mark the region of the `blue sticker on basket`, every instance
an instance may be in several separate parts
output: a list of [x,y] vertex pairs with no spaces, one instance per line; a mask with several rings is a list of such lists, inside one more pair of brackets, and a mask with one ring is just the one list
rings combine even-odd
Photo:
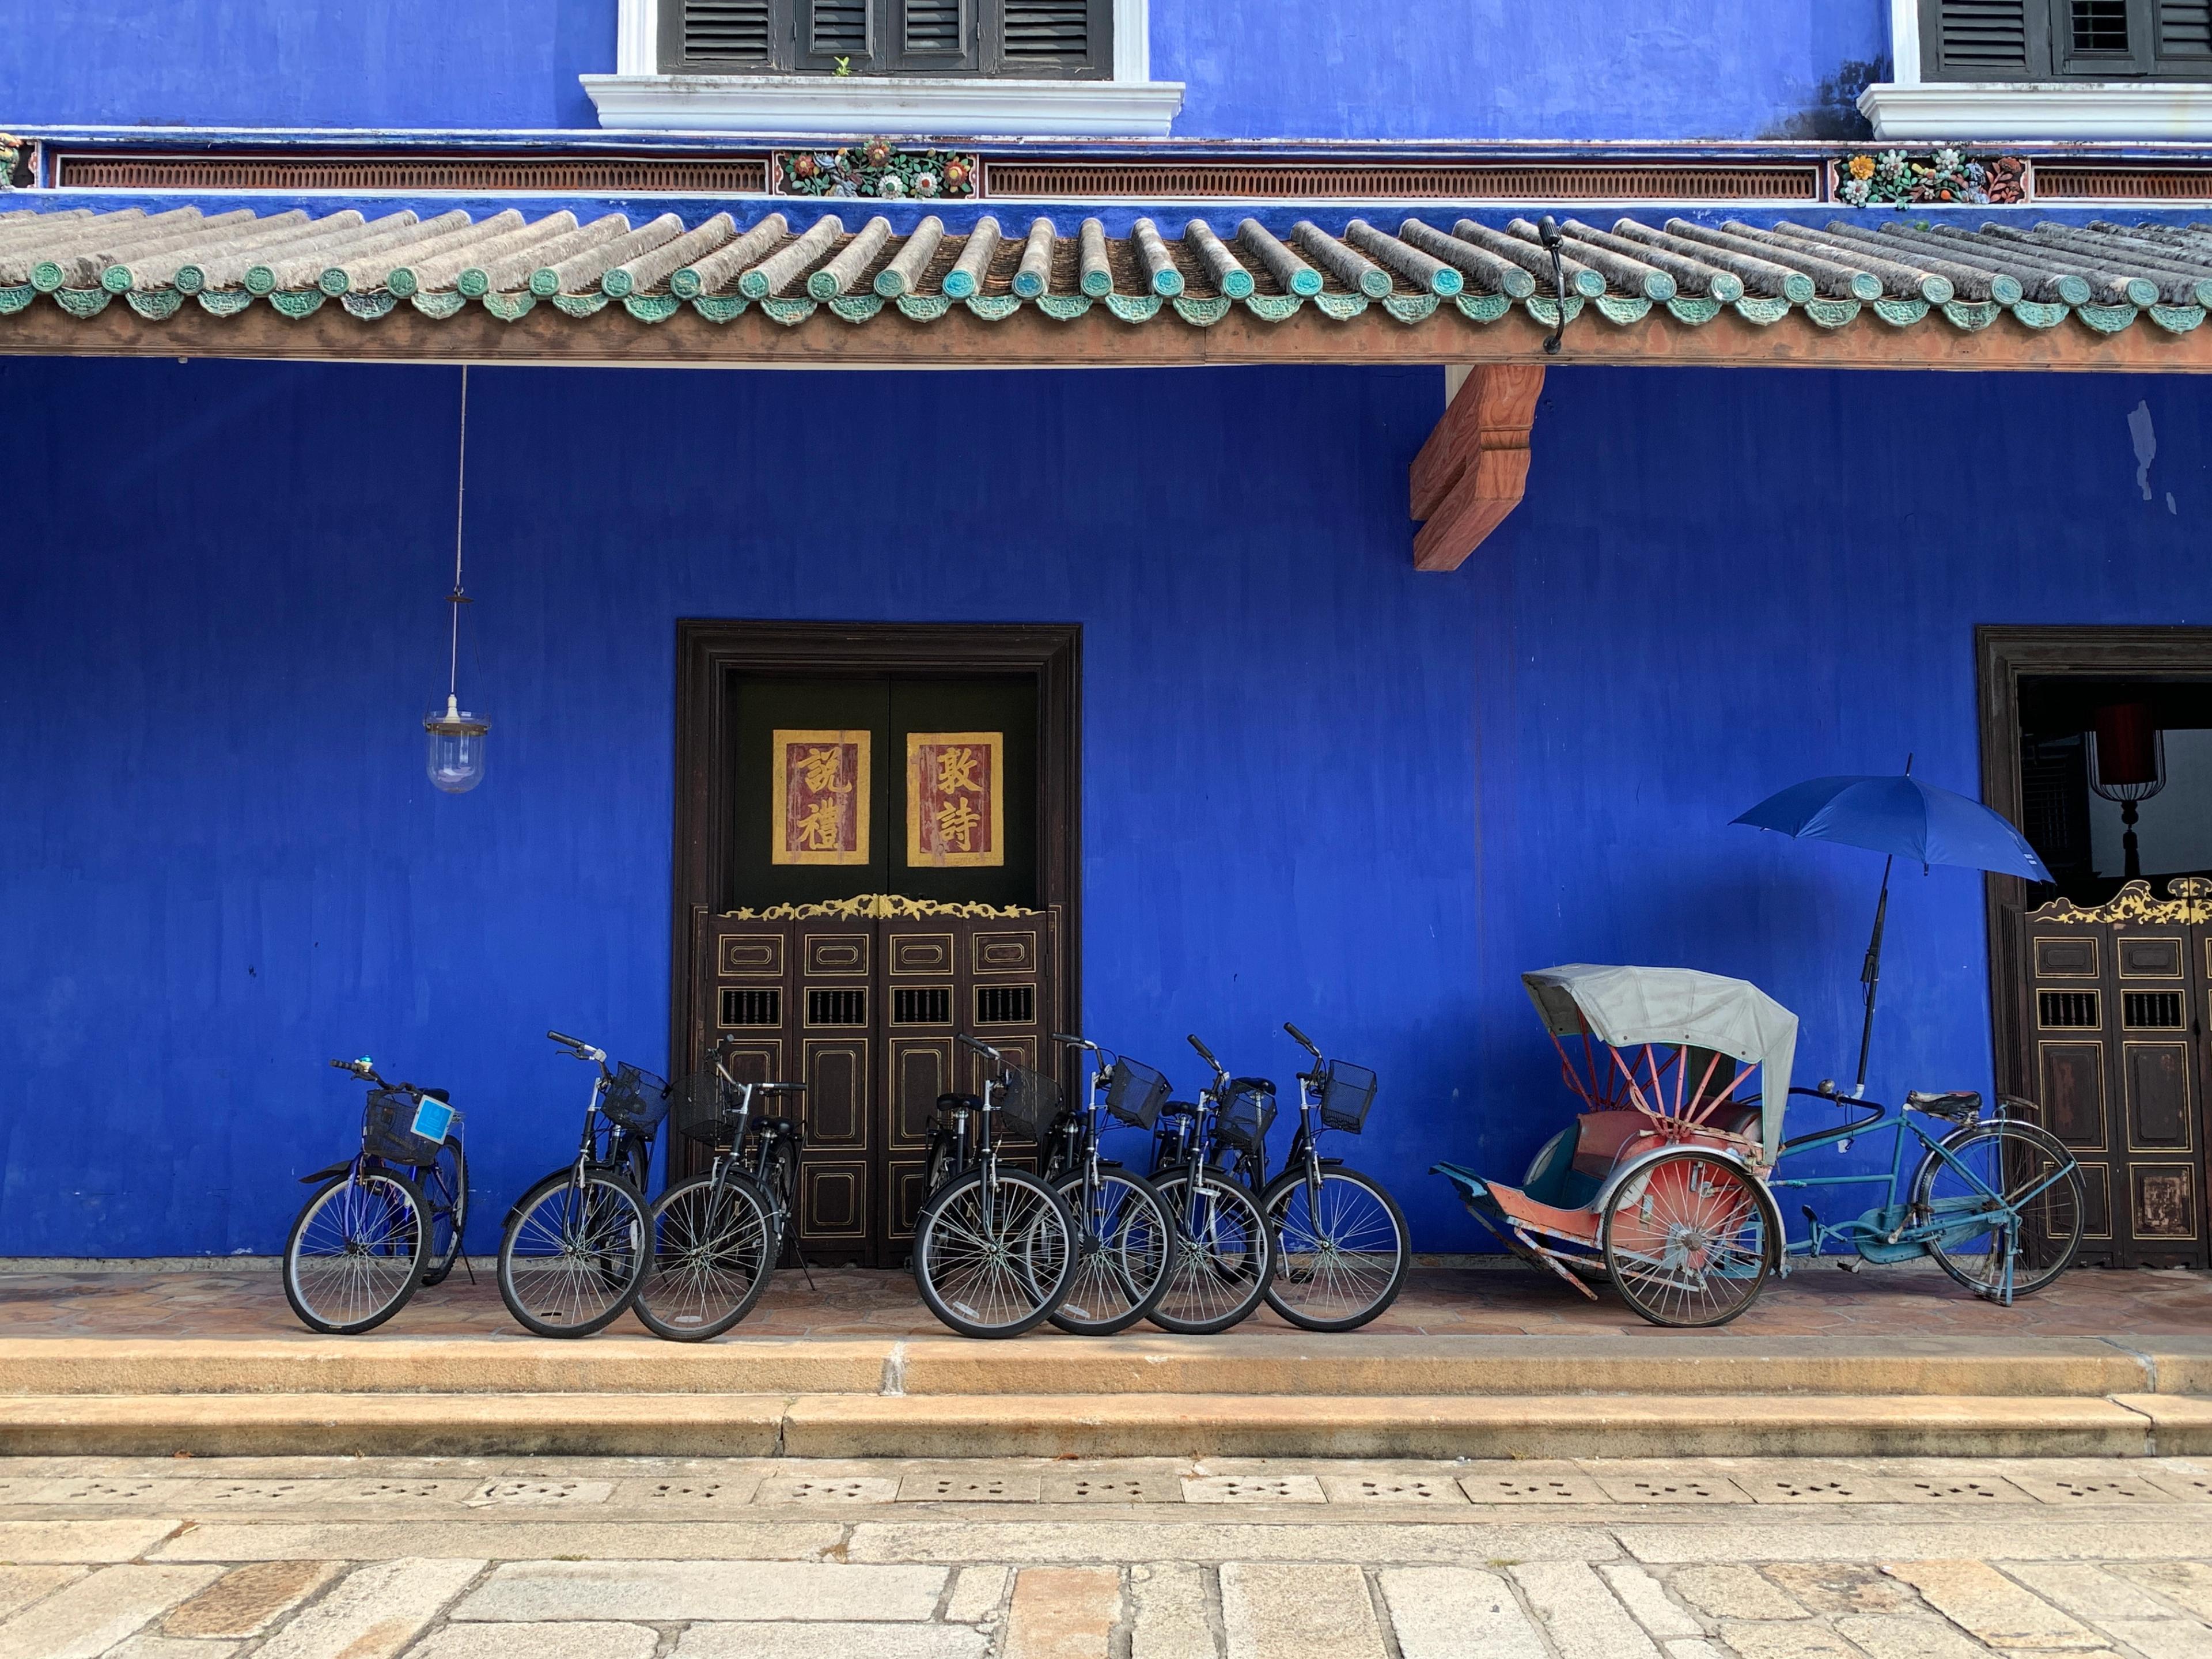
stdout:
[[431,1141],[442,1143],[447,1136],[454,1115],[454,1109],[450,1104],[425,1097],[420,1101],[413,1122],[412,1131],[415,1135]]

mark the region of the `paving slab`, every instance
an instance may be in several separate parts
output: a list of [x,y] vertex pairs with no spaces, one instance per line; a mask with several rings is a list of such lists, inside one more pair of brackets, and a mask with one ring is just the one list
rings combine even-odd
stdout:
[[1520,1562],[1509,1571],[1563,1659],[1659,1659],[1655,1644],[1589,1566],[1577,1562]]
[[2212,1561],[2185,1560],[2132,1563],[2116,1565],[2111,1570],[2130,1581],[2148,1589],[2202,1622],[2212,1626]]
[[455,1621],[641,1620],[919,1622],[931,1619],[949,1577],[944,1567],[805,1564],[781,1565],[769,1571],[743,1561],[688,1559],[507,1561],[499,1565],[452,1611]]
[[562,1625],[539,1623],[450,1625],[429,1636],[409,1653],[408,1659],[653,1659],[659,1648],[659,1632],[646,1625],[606,1622],[579,1623]]
[[1131,1659],[1218,1659],[1218,1650],[1210,1612],[1208,1589],[1211,1575],[1200,1567],[1183,1563],[1171,1562],[1132,1565],[1129,1575],[1133,1611],[1131,1630]]
[[1668,1581],[1676,1595],[1711,1619],[1762,1621],[1792,1620],[1808,1617],[1808,1610],[1795,1597],[1748,1565],[1714,1564],[1680,1567]]
[[1480,1565],[1491,1560],[1602,1560],[1618,1559],[1620,1552],[1605,1530],[1596,1528],[1393,1522],[1370,1524],[1105,1518],[1077,1522],[856,1521],[844,1549],[852,1562],[968,1562],[987,1559],[1055,1565],[1167,1559],[1202,1563],[1344,1561]]
[[[838,1545],[843,1529],[834,1523],[782,1522],[730,1522],[699,1521],[672,1528],[663,1522],[524,1520],[518,1517],[428,1522],[217,1522],[198,1526],[160,1545],[154,1559],[184,1561],[246,1562],[289,1559],[389,1560],[423,1554],[481,1559],[551,1559],[564,1556],[594,1556],[618,1561],[663,1559],[799,1561],[820,1558]],[[162,1537],[173,1529],[173,1523],[162,1522]]]
[[792,1626],[702,1623],[691,1625],[678,1638],[672,1659],[986,1659],[991,1639],[988,1634],[967,1626],[940,1625],[883,1625]]
[[1996,1562],[1998,1570],[2037,1595],[2076,1618],[2100,1625],[2109,1620],[2155,1620],[2174,1617],[2174,1609],[2136,1583],[2090,1562]]
[[1220,1579],[1227,1659],[1385,1659],[1384,1641],[1364,1575],[1357,1565],[1340,1564],[1294,1567],[1239,1562],[1223,1566]]
[[338,1575],[339,1563],[307,1560],[258,1563],[235,1568],[172,1610],[161,1622],[162,1634],[177,1638],[244,1638],[261,1634],[280,1618]]
[[1726,1649],[1745,1659],[1862,1659],[1857,1650],[1844,1638],[1830,1628],[1812,1622],[1767,1623],[1729,1621],[1722,1625],[1718,1637]]
[[964,1567],[958,1571],[942,1615],[949,1622],[977,1624],[998,1619],[1004,1606],[1013,1570],[1005,1565],[992,1565]]
[[2149,1621],[2114,1620],[2100,1627],[2108,1634],[2123,1642],[2145,1659],[2212,1659],[2212,1631],[2183,1620]]
[[174,1519],[131,1519],[29,1522],[0,1522],[0,1560],[18,1565],[58,1563],[100,1564],[131,1561],[148,1552],[179,1528]]
[[1542,1636],[1519,1604],[1510,1584],[1496,1571],[1468,1568],[1421,1567],[1386,1569],[1378,1575],[1401,1659],[1547,1659]]
[[1889,1614],[1848,1614],[1834,1620],[1835,1630],[1872,1659],[1986,1659],[1990,1650],[1943,1619],[1927,1613]]
[[484,1567],[483,1560],[415,1559],[380,1561],[356,1568],[329,1592],[274,1632],[258,1649],[256,1659],[396,1659]]
[[0,1659],[93,1659],[123,1642],[218,1576],[219,1568],[174,1565],[111,1565],[70,1583],[0,1622]]
[[1848,1563],[1875,1559],[1972,1559],[2001,1547],[2006,1559],[2096,1560],[2117,1562],[2183,1561],[2203,1555],[2206,1530],[2201,1516],[2179,1504],[2160,1515],[2133,1514],[2112,1519],[2075,1514],[2066,1523],[2009,1528],[1998,1539],[1989,1519],[1917,1521],[1889,1515],[1863,1526],[1799,1522],[1768,1510],[1753,1524],[1708,1517],[1689,1525],[1613,1523],[1607,1531],[1632,1558],[1652,1566],[1716,1563]]
[[1703,1638],[1705,1628],[1693,1615],[1670,1600],[1665,1588],[1643,1567],[1632,1563],[1609,1563],[1598,1565],[1597,1573],[1645,1632],[1656,1639]]
[[2105,1646],[2102,1638],[2081,1623],[1978,1559],[1889,1561],[1884,1570],[1914,1586],[1929,1604],[1985,1644],[2006,1650],[2084,1650]]
[[90,1569],[77,1565],[0,1565],[0,1622],[83,1577]]
[[1109,1659],[1113,1634],[1121,1613],[1121,1574],[1115,1567],[1029,1567],[1017,1574],[1001,1654],[1003,1659]]

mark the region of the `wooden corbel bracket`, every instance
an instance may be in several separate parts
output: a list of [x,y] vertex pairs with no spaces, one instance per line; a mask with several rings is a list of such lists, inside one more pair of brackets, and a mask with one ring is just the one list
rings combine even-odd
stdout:
[[1531,431],[1545,373],[1543,366],[1504,363],[1474,366],[1411,467],[1411,517],[1423,522],[1413,544],[1415,568],[1425,572],[1456,569],[1522,499],[1529,463]]

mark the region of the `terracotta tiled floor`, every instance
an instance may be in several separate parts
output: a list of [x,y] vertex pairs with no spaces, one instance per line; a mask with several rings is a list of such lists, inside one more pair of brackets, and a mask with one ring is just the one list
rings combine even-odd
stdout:
[[[1757,1305],[1730,1328],[1732,1335],[2148,1335],[2212,1333],[2212,1273],[2081,1270],[2008,1310],[1976,1301],[1930,1267],[1869,1270],[1854,1277],[1824,1262],[1769,1285]],[[273,1266],[245,1271],[0,1273],[0,1336],[307,1337],[286,1306]],[[1517,1267],[1416,1268],[1396,1306],[1369,1328],[1376,1334],[1652,1333],[1609,1294],[1593,1304],[1556,1281]],[[942,1335],[917,1298],[910,1276],[902,1272],[815,1268],[811,1290],[799,1272],[781,1273],[742,1335]],[[415,1337],[522,1334],[503,1310],[489,1271],[479,1267],[474,1285],[464,1276],[420,1294],[384,1333]],[[1264,1309],[1243,1328],[1250,1332],[1289,1328]]]

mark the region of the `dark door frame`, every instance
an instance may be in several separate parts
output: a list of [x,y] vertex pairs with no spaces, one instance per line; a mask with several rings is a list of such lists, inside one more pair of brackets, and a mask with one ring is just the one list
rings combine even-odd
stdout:
[[[2020,682],[2028,677],[2123,678],[2130,674],[2212,676],[2212,628],[2191,626],[1981,625],[1975,631],[1983,801],[2017,824],[2021,818]],[[2016,990],[2018,933],[2008,920],[2025,915],[2028,884],[2021,878],[1990,874],[1985,878],[1985,907],[1994,1061],[2000,1089],[2030,1096],[2026,1033],[2020,1029]]]
[[695,907],[720,908],[720,849],[728,844],[732,809],[726,771],[718,760],[726,751],[724,680],[732,674],[940,676],[956,679],[981,673],[1034,673],[1038,687],[1038,906],[1060,912],[1061,1018],[1080,1020],[1080,689],[1081,624],[880,623],[681,619],[677,623],[677,650],[671,983],[670,1065],[682,1067],[697,988],[692,981],[692,918]]

